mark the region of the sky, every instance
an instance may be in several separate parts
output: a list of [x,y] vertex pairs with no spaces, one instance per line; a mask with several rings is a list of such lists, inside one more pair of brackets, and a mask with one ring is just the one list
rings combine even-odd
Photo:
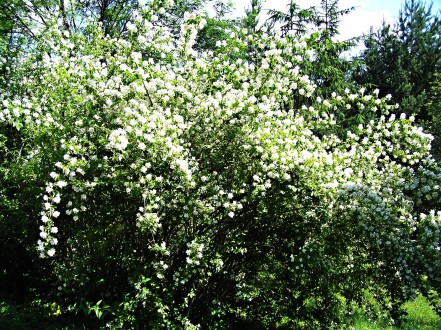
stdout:
[[[340,28],[340,40],[346,40],[369,32],[371,26],[375,28],[380,27],[383,20],[393,23],[398,16],[400,9],[404,3],[404,0],[339,0],[340,9],[343,9],[355,6],[355,10],[349,14],[344,16]],[[279,10],[286,11],[288,0],[266,0],[262,7],[266,10],[270,8]],[[232,0],[235,9],[234,16],[240,16],[244,15],[244,8],[249,6],[250,0]],[[311,6],[318,6],[321,0],[298,0],[297,3],[303,8],[307,8]],[[441,9],[441,0],[433,0],[432,12],[439,12]],[[430,1],[426,1],[428,4]]]

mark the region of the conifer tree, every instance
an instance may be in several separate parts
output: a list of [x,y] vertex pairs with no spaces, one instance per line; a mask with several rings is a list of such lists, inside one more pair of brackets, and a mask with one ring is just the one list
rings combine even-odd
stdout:
[[354,45],[355,39],[340,41],[336,38],[339,33],[339,27],[343,16],[348,14],[356,8],[354,7],[340,9],[338,0],[322,0],[319,7],[312,7],[311,23],[317,32],[311,35],[309,39],[309,43],[316,52],[316,57],[311,61],[310,66],[307,70],[312,79],[317,85],[320,95],[325,98],[330,97],[332,93],[342,93],[342,91],[352,85],[349,78],[350,72],[354,69],[358,62],[347,58],[343,54],[351,49]]
[[290,34],[298,37],[303,36],[307,33],[308,29],[308,25],[313,21],[314,7],[306,8],[308,9],[301,8],[298,4],[296,0],[290,0],[287,6],[287,13],[281,11],[270,9],[268,12],[270,16],[269,20],[272,24],[277,23],[281,24],[280,28],[282,36],[287,36],[285,35]]
[[339,8],[339,0],[321,0],[320,7],[315,9],[314,23],[320,30],[324,30],[328,31],[329,36],[332,37],[337,36],[339,32],[338,29],[341,21],[341,17],[348,14],[355,9],[355,7],[351,7],[343,9]]
[[426,121],[431,119],[427,110],[427,94],[434,77],[434,73],[439,69],[441,62],[441,16],[432,12],[432,5],[428,5],[418,0],[407,0],[399,13],[398,21],[393,25],[383,22],[381,28],[376,31],[372,30],[365,40],[366,48],[361,55],[361,59],[365,62],[365,68],[354,77],[359,84],[370,84],[380,89],[380,96],[391,94],[394,101],[400,104],[401,109],[408,114],[416,114],[419,120]]

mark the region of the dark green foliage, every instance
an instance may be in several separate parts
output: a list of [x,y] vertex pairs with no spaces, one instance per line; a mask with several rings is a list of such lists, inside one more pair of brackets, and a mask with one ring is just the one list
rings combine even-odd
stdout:
[[85,24],[84,20],[87,18],[92,17],[102,24],[105,34],[114,36],[122,34],[126,29],[127,22],[131,19],[134,12],[138,7],[138,0],[81,0],[74,3],[76,7],[70,9],[62,7],[63,16],[65,28],[69,30],[76,30],[82,28]]
[[432,83],[429,94],[427,108],[428,106],[428,114],[430,121],[428,124],[430,129],[434,135],[434,140],[432,144],[433,151],[433,155],[438,159],[436,160],[441,160],[441,97],[441,74],[439,72],[434,75],[434,80]]
[[394,25],[384,23],[379,30],[371,32],[365,39],[366,50],[361,54],[361,58],[365,63],[364,69],[355,75],[355,80],[360,84],[369,84],[380,89],[380,96],[391,94],[394,101],[400,104],[402,111],[408,114],[416,114],[421,121],[431,121],[427,106],[427,97],[434,74],[439,69],[441,62],[441,17],[433,12],[431,5],[426,6],[423,2],[416,0],[407,0],[400,12],[398,20]]
[[358,61],[354,61],[347,58],[344,54],[351,50],[357,40],[335,41],[334,38],[338,34],[338,30],[342,17],[354,10],[354,7],[343,9],[339,9],[339,4],[337,0],[332,1],[322,0],[319,8],[313,7],[305,9],[302,8],[294,1],[289,2],[287,13],[273,10],[269,11],[270,15],[269,22],[274,25],[276,23],[281,24],[281,33],[283,36],[288,34],[298,37],[306,37],[308,29],[311,25],[317,28],[318,32],[311,34],[308,39],[308,46],[315,52],[310,62],[306,63],[307,67],[302,68],[310,77],[317,86],[318,90],[317,94],[324,98],[330,98],[332,93],[341,94],[344,89],[353,87],[354,85],[351,81],[350,73],[355,70],[358,65]]
[[330,98],[332,93],[342,94],[343,90],[354,86],[350,78],[350,72],[354,70],[359,62],[350,60],[344,54],[352,49],[355,44],[356,40],[338,41],[333,40],[337,34],[342,17],[354,10],[354,7],[343,9],[339,9],[339,2],[335,0],[331,1],[326,0],[322,0],[319,8],[314,8],[313,23],[320,31],[310,36],[309,43],[311,48],[315,50],[315,57],[311,62],[311,67],[306,70],[316,84],[319,90],[318,94],[325,98]]
[[48,163],[36,163],[27,159],[28,152],[24,135],[12,127],[1,122],[0,127],[0,254],[0,294],[7,298],[22,302],[28,299],[31,290],[37,288],[41,293],[51,291],[51,285],[44,281],[51,278],[51,270],[49,264],[39,258],[36,250],[35,241],[38,236],[38,210],[42,205],[36,196],[41,196],[43,192],[43,181],[42,172],[36,171],[37,166],[44,167]]
[[224,40],[228,35],[228,30],[232,28],[234,23],[226,19],[217,19],[206,17],[207,23],[204,27],[198,34],[195,48],[201,51],[214,50],[216,47],[216,42],[220,40]]
[[324,98],[330,98],[333,93],[341,94],[347,88],[353,88],[357,85],[350,79],[350,73],[355,70],[360,65],[360,61],[348,59],[344,53],[351,50],[355,44],[355,40],[337,41],[333,40],[329,30],[315,33],[311,35],[308,41],[311,48],[315,50],[315,55],[311,62],[306,64],[311,66],[305,69],[317,86],[319,95]]

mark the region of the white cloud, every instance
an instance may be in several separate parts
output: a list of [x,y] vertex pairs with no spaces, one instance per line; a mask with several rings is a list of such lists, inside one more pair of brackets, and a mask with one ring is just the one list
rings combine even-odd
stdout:
[[370,2],[371,1],[357,1],[343,0],[341,3],[341,8],[349,8],[351,5],[356,7],[354,11],[343,17],[340,27],[340,39],[345,40],[368,33],[371,27],[375,29],[381,26],[383,21],[393,23],[396,13],[391,13],[389,9],[375,10]]

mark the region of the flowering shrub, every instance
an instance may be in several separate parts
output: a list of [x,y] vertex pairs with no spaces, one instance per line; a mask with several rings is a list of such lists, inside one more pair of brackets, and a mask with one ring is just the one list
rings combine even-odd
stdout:
[[[315,85],[299,68],[312,55],[304,40],[231,32],[227,38],[218,42],[215,51],[197,52],[193,49],[197,34],[206,21],[195,14],[185,15],[179,38],[175,38],[160,18],[167,18],[167,5],[154,2],[148,7],[143,7],[128,26],[129,34],[123,40],[104,36],[99,26],[89,27],[84,35],[63,34],[56,24],[42,36],[41,52],[25,59],[20,93],[2,95],[1,125],[17,128],[23,136],[23,165],[33,169],[27,180],[41,186],[40,232],[37,247],[42,258],[51,258],[57,279],[59,304],[66,310],[81,309],[82,304],[93,302],[104,321],[114,328],[143,324],[149,327],[221,328],[241,324],[258,324],[262,326],[317,327],[340,322],[353,303],[363,304],[363,289],[373,291],[394,317],[401,303],[415,296],[419,288],[438,288],[440,268],[440,190],[441,172],[429,154],[431,138],[385,99],[378,99],[376,94],[348,90],[325,101],[315,96]],[[354,126],[342,136],[334,132],[345,123],[335,112],[353,109],[372,114],[370,122]],[[103,312],[98,308],[103,300],[107,304]],[[302,102],[313,106],[294,107]]]

